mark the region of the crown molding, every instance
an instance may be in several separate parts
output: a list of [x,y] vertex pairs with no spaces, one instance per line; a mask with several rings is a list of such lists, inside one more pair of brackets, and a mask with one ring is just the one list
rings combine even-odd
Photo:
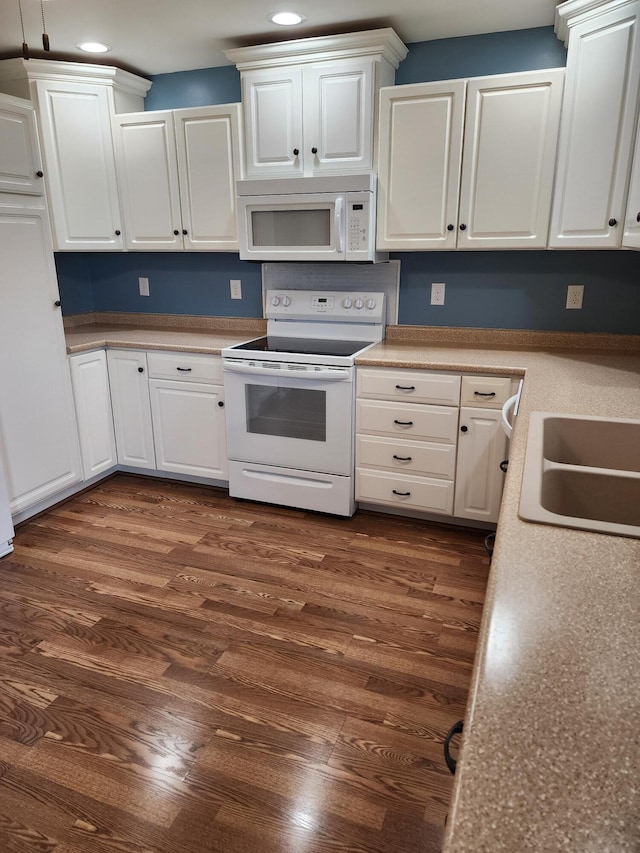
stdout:
[[373,55],[384,58],[395,70],[408,53],[408,49],[392,28],[383,28],[372,30],[336,35],[307,38],[233,49],[225,51],[225,55],[240,71],[261,68],[324,61]]
[[64,81],[110,85],[120,90],[144,97],[152,85],[151,81],[113,66],[52,60],[15,58],[0,61],[0,80],[28,79],[29,81],[41,79],[52,80],[59,82]]
[[585,21],[619,8],[637,6],[637,0],[567,0],[557,7],[554,30],[557,36],[567,47],[569,38],[569,32],[572,27]]

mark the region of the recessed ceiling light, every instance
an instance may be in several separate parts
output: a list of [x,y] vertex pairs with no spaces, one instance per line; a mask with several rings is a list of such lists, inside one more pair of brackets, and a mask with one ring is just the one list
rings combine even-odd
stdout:
[[268,20],[275,24],[283,26],[294,26],[304,22],[307,19],[302,15],[296,12],[289,11],[271,12],[267,17]]
[[111,46],[98,42],[84,42],[76,44],[76,47],[85,52],[94,53],[103,53],[108,52],[112,49]]

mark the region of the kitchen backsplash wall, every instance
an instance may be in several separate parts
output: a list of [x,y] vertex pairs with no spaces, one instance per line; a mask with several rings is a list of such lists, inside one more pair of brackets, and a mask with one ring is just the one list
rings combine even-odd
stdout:
[[[407,324],[629,333],[640,333],[640,253],[616,251],[522,252],[456,252],[404,253],[391,256],[401,259],[399,323]],[[57,253],[56,258],[64,314],[79,313],[93,310],[254,317],[261,315],[261,265],[240,261],[236,254],[200,253],[144,253]],[[563,46],[550,27],[409,44],[409,54],[396,73],[397,84],[563,66],[567,57]],[[165,109],[240,101],[240,78],[236,69],[230,66],[156,76],[146,101],[146,109]],[[565,310],[566,284],[585,284],[584,310]],[[446,301],[443,307],[429,306],[430,285],[433,281],[446,283]],[[243,300],[229,299],[230,278],[242,280]],[[150,297],[138,296],[138,276],[150,278]]]

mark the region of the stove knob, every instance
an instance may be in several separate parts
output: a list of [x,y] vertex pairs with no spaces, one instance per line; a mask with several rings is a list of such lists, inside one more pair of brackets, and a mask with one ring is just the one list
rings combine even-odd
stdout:
[[359,310],[363,308],[364,306],[364,301],[360,298],[356,298],[354,302],[354,304],[355,308]]
[[282,297],[282,305],[286,307],[288,307],[291,303],[291,298],[286,295]]
[[376,307],[376,303],[375,299],[371,298],[369,298],[366,303],[366,307],[370,310],[372,310]]
[[273,306],[278,306],[280,303],[280,297],[276,295],[274,295],[271,301]]
[[352,307],[353,303],[352,299],[349,297],[347,297],[342,300],[342,306],[346,309],[348,309]]

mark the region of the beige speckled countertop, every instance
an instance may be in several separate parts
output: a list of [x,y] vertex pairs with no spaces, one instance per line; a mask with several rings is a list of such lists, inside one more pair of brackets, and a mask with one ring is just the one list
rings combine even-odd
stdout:
[[[508,470],[466,718],[464,737],[445,843],[446,853],[510,853],[553,851],[637,853],[640,847],[640,541],[520,521],[518,511],[529,415],[534,410],[640,419],[640,337],[563,335],[540,333],[488,333],[484,330],[415,330],[405,327],[388,330],[387,341],[365,352],[357,364],[517,375],[525,375],[521,405],[510,448]],[[201,320],[184,321],[175,329],[175,320],[118,323],[119,316],[102,315],[98,324],[66,328],[69,353],[105,346],[219,353],[223,346],[261,334],[263,321],[212,322],[203,330]]]
[[523,851],[638,852],[640,843],[640,540],[524,522],[517,517],[529,415],[534,410],[640,419],[640,352],[570,349],[498,349],[413,342],[386,342],[367,351],[357,364],[385,366],[525,374],[522,399],[509,453],[509,464],[465,724],[465,730],[445,844],[445,853],[519,853]]

